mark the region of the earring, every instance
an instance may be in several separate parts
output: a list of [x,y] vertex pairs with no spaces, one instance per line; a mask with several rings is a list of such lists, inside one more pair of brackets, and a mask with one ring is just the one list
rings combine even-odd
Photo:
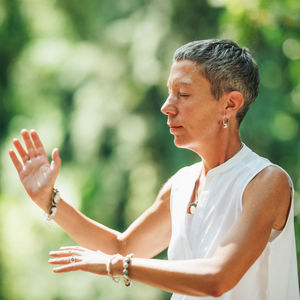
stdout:
[[229,119],[225,120],[226,118],[225,114],[222,121],[223,125],[223,128],[227,128],[228,127],[228,123]]

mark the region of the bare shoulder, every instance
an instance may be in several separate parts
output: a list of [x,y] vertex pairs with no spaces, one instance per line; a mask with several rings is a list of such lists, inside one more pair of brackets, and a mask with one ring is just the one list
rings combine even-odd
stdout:
[[287,175],[286,174],[282,169],[276,166],[268,166],[258,173],[249,184],[247,188],[248,189],[262,189],[266,192],[270,192],[270,191],[282,193],[280,192],[287,192],[289,193],[290,188]]
[[157,197],[156,202],[159,201],[165,202],[169,202],[171,193],[172,186],[174,175],[168,179],[163,185],[159,192]]
[[288,215],[291,199],[290,185],[286,174],[281,168],[274,166],[268,166],[255,176],[246,188],[243,197],[243,207],[251,207],[258,211],[263,210],[265,214],[269,214],[269,218],[273,218],[273,229],[281,230],[285,225]]
[[266,179],[266,180],[277,181],[277,183],[281,181],[286,181],[287,184],[288,182],[288,181],[286,173],[279,167],[274,165],[271,165],[265,168],[260,172],[258,174],[254,179],[255,181],[255,178]]

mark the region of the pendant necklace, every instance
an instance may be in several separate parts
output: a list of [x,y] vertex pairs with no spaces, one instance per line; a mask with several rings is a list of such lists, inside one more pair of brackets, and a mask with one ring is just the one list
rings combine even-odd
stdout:
[[198,203],[198,180],[196,183],[195,189],[194,202],[190,203],[189,204],[190,212],[193,216],[195,214]]

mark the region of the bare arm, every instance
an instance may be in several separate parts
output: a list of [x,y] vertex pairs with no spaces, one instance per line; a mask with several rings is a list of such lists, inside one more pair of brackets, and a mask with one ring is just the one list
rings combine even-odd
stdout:
[[136,280],[153,285],[162,289],[179,293],[196,296],[210,295],[215,296],[219,296],[234,287],[260,255],[264,249],[269,239],[271,231],[281,218],[281,230],[286,221],[290,204],[290,190],[286,175],[280,169],[273,167],[268,167],[249,183],[245,191],[243,198],[243,210],[241,215],[221,244],[216,250],[212,258],[191,260],[183,262],[161,262],[137,259],[133,259],[131,271],[131,277]]
[[171,226],[169,206],[169,200],[171,185],[171,180],[169,180],[162,189],[153,205],[144,212],[138,219],[134,221],[124,233],[113,230],[85,216],[64,201],[59,201],[57,213],[54,219],[77,243],[91,250],[100,250],[108,254],[114,254],[118,253],[125,255],[133,252],[138,257],[150,258],[158,254],[168,246],[171,233]]
[[[144,257],[151,257],[157,254],[167,247],[170,237],[170,223],[169,200],[171,185],[171,180],[163,187],[154,204],[143,214],[123,233],[111,229],[85,216],[62,199],[57,206],[57,213],[54,219],[77,243],[87,248],[94,250],[100,249],[104,252],[109,254],[120,253],[125,255],[133,251],[137,256]],[[41,141],[38,135],[34,130],[29,133],[27,130],[22,130],[21,134],[26,146],[24,149],[19,140],[15,139],[13,143],[19,154],[21,161],[17,158],[16,153],[11,149],[9,153],[19,175],[20,179],[29,195],[35,203],[47,213],[49,212],[50,202],[51,196],[56,179],[58,175],[61,163],[57,148],[53,151],[51,165],[49,162],[45,151]]]
[[[231,230],[217,249],[212,257],[207,259],[198,259],[179,261],[167,261],[151,259],[133,258],[129,270],[130,278],[170,292],[194,296],[219,296],[234,287],[260,255],[267,244],[272,228],[276,228],[279,220],[283,220],[281,228],[285,223],[290,202],[290,190],[286,175],[276,167],[268,167],[252,180],[246,188],[243,198],[243,211]],[[58,268],[54,272],[65,272],[77,270],[89,271],[106,276],[105,263],[108,257],[103,257],[91,262],[86,258],[85,254],[76,253],[79,262],[71,265],[66,257],[72,255],[72,250],[69,252],[59,251],[52,254],[53,257],[61,257],[50,262],[54,264],[67,264]],[[122,258],[118,258],[113,261],[113,274],[122,274]]]

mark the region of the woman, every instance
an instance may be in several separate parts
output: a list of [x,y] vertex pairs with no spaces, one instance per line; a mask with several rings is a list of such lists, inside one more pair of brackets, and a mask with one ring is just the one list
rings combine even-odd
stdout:
[[[17,138],[13,142],[21,160],[12,149],[9,153],[27,192],[34,202],[46,212],[48,219],[54,219],[80,246],[62,248],[58,251],[52,251],[49,263],[63,265],[53,269],[57,273],[80,270],[108,276],[117,281],[119,276],[123,277],[126,286],[130,286],[130,280],[136,280],[173,293],[172,299],[208,299],[212,296],[221,299],[269,299],[299,299],[293,219],[293,188],[291,180],[284,170],[256,154],[240,141],[239,130],[240,124],[257,95],[258,87],[258,68],[248,50],[229,40],[206,40],[189,43],[176,50],[168,81],[169,95],[161,110],[168,118],[168,124],[176,146],[196,152],[201,158],[201,162],[179,170],[163,187],[153,205],[146,211],[122,234],[88,218],[65,202],[54,187],[61,163],[58,150],[54,148],[51,165],[36,131],[21,131],[26,148]],[[169,261],[153,259],[153,257],[168,247]]]

